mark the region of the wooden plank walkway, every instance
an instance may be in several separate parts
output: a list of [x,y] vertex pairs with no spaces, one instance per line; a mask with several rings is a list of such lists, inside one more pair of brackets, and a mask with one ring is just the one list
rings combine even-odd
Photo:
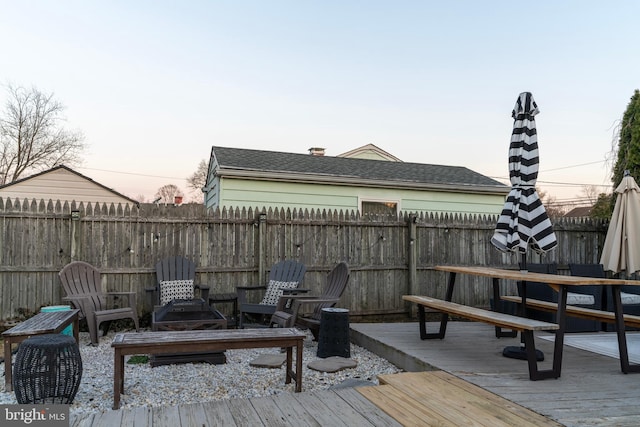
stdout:
[[70,427],[112,427],[116,426],[139,427],[193,427],[212,426],[237,427],[255,426],[278,427],[331,426],[339,427],[360,426],[398,427],[402,425],[353,388],[346,388],[319,392],[285,393],[268,397],[245,399],[236,399],[178,406],[113,410],[82,417],[71,417]]
[[410,372],[380,376],[380,386],[359,387],[357,390],[404,425],[431,425],[457,427],[467,426],[508,427],[514,426],[523,427],[555,427],[560,425],[545,417],[441,370],[436,371]]

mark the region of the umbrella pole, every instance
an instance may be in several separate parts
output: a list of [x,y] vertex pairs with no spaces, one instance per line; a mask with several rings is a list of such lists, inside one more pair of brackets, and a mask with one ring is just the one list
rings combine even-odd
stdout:
[[[508,346],[503,349],[503,355],[504,357],[527,360],[527,351],[524,342],[524,338],[521,333],[521,346]],[[523,293],[522,298],[522,304],[520,312],[520,316],[526,317],[526,282],[522,282],[522,287]],[[520,271],[526,273],[527,271],[527,261],[526,252],[521,254]],[[537,361],[544,361],[544,354],[540,350],[536,349],[536,357]]]

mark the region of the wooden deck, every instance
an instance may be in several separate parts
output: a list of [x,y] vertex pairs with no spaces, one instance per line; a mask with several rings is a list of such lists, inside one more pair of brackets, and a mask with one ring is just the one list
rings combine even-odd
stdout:
[[[529,381],[526,361],[506,358],[501,355],[504,346],[521,344],[519,338],[495,338],[493,327],[482,323],[464,322],[449,322],[445,340],[420,341],[418,323],[374,324],[352,324],[352,341],[375,352],[407,370],[415,371],[433,369],[441,369],[567,426],[640,426],[640,374],[623,374],[617,359],[578,349],[565,345],[561,378],[538,381]],[[546,359],[539,364],[543,369],[551,363],[553,348],[552,341],[536,339],[536,347],[545,353]],[[540,331],[536,336],[550,334]]]
[[347,388],[320,392],[286,393],[270,397],[226,400],[206,403],[156,408],[144,408],[115,410],[78,419],[71,416],[70,426],[112,427],[116,426],[137,427],[201,427],[226,426],[233,427],[259,426],[276,427],[331,426],[341,427],[356,426],[383,426],[396,427],[401,425],[353,388]]
[[[526,361],[504,358],[501,354],[504,345],[519,345],[519,338],[495,338],[493,326],[469,322],[450,322],[445,340],[419,340],[418,323],[368,324],[352,324],[352,341],[386,358],[407,371],[419,371],[440,369],[490,392],[488,396],[496,395],[566,426],[640,426],[640,374],[622,374],[617,359],[565,346],[561,378],[538,381],[529,381]],[[230,400],[174,407],[125,409],[71,419],[71,426],[236,426],[256,425],[273,426],[344,426],[348,425],[371,426],[430,425],[413,423],[397,414],[395,419],[387,413],[390,409],[374,398],[370,400],[363,395],[364,388],[347,389],[294,393],[261,398]],[[551,358],[553,343],[536,338],[536,346],[550,357],[540,364],[544,368]],[[418,402],[424,402],[426,408],[432,403],[426,394]],[[369,397],[384,394],[369,390]],[[416,414],[426,413],[427,408],[416,409]],[[449,409],[442,403],[443,412]]]

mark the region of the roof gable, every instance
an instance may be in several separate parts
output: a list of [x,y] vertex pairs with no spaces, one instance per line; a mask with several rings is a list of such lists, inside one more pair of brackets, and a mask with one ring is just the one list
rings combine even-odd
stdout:
[[337,157],[359,158],[362,159],[382,160],[391,161],[402,162],[402,160],[385,151],[373,144],[367,144],[363,146],[338,155]]
[[138,205],[138,202],[99,183],[63,165],[60,165],[44,171],[18,180],[11,183],[0,186],[0,197],[4,198],[9,197],[16,199],[42,199],[63,200],[81,202],[126,203]]

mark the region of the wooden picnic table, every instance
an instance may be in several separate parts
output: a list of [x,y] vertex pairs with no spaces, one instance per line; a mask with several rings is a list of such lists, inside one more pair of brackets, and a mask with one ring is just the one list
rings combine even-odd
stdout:
[[[500,298],[498,289],[500,280],[507,280],[524,281],[545,283],[558,292],[557,313],[556,319],[558,327],[555,333],[553,367],[549,370],[540,372],[541,377],[554,378],[559,378],[561,373],[562,355],[566,327],[567,305],[567,297],[568,289],[572,287],[597,285],[602,286],[610,286],[612,290],[616,332],[617,332],[621,369],[623,373],[631,373],[640,372],[640,364],[631,365],[629,361],[625,328],[625,323],[621,298],[621,285],[639,285],[638,281],[630,280],[561,275],[529,272],[524,271],[475,266],[437,265],[434,270],[449,272],[447,295],[450,301],[457,273],[491,278],[493,281],[494,303],[497,308]],[[526,304],[526,295],[523,295],[523,304]]]

